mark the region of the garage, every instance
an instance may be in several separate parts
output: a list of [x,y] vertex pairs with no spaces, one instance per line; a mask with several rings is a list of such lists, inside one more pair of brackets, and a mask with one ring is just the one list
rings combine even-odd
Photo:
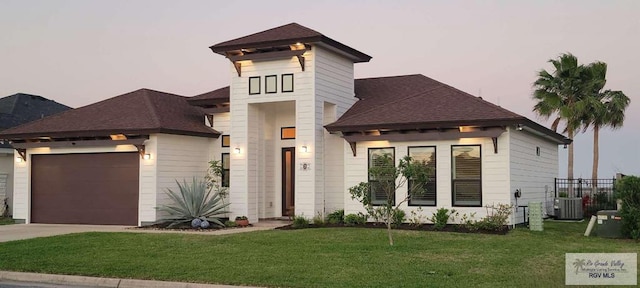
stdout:
[[139,177],[139,165],[140,157],[137,152],[131,153],[56,154],[31,155],[31,223],[68,224],[123,225],[138,225]]

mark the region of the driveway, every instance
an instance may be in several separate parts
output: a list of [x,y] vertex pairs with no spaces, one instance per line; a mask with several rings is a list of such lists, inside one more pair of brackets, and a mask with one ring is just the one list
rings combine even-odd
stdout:
[[0,242],[4,242],[17,240],[68,234],[72,233],[93,232],[125,232],[128,226],[93,225],[77,225],[55,224],[14,224],[12,225],[0,225]]

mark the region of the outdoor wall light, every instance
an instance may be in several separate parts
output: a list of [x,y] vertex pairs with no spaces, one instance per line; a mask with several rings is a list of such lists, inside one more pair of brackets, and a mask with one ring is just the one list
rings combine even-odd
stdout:
[[306,146],[302,146],[301,148],[302,152],[307,153],[308,151],[308,147]]
[[151,158],[151,154],[144,154],[143,157],[144,160],[150,160]]
[[523,130],[523,126],[521,124],[517,124],[516,129],[518,131],[522,131]]
[[241,149],[238,147],[237,146],[234,150],[235,155],[236,154],[240,154],[241,153]]

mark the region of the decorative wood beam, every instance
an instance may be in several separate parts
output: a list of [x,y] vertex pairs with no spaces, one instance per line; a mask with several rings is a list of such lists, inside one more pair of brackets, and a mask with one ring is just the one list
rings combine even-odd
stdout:
[[20,158],[25,162],[27,161],[26,150],[25,148],[15,148],[15,149],[19,155]]
[[137,144],[135,145],[134,145],[137,149],[142,160],[143,157],[144,159],[145,151],[145,145],[141,144]]
[[301,49],[299,50],[289,50],[269,52],[259,53],[252,53],[248,54],[231,56],[226,56],[230,61],[234,62],[246,60],[265,60],[281,58],[285,58],[303,55],[306,51],[306,49]]
[[348,142],[350,146],[354,157],[356,157],[357,153],[355,152],[357,151],[356,148],[356,142]]
[[212,127],[214,126],[214,118],[212,114],[206,114],[205,116],[209,123],[209,126]]
[[233,61],[232,61],[235,68],[237,72],[239,78],[240,76],[241,78],[241,62]]
[[302,71],[305,71],[305,58],[301,55],[297,55],[298,60],[300,64]]
[[498,138],[496,137],[492,137],[492,140],[494,148],[494,154],[498,154]]
[[269,52],[259,53],[254,53],[239,55],[227,55],[227,57],[234,65],[239,77],[241,77],[241,62],[238,61],[251,60],[256,61],[261,60],[265,60],[283,58],[293,57],[297,57],[303,72],[305,69],[305,59],[302,55],[307,51],[306,47],[305,49],[293,50],[289,50]]

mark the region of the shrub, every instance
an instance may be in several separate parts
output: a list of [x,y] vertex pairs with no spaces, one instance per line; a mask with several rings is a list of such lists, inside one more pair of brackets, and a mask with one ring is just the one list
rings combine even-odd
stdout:
[[437,230],[441,230],[445,228],[453,212],[454,214],[455,212],[454,208],[450,211],[444,207],[442,208],[437,209],[436,213],[432,213],[432,217],[429,220],[434,223],[434,229]]
[[398,208],[397,208],[393,210],[392,221],[394,222],[392,222],[395,227],[399,227],[402,223],[404,223],[406,219],[406,212]]
[[319,226],[323,226],[324,224],[324,219],[319,213],[314,217],[313,217],[312,221],[314,225]]
[[[478,221],[474,219],[476,214],[474,211],[473,213],[467,214],[466,213],[462,214],[461,218],[458,222],[460,226],[469,231],[477,231],[479,228],[477,224]],[[450,214],[452,215],[454,219],[452,220],[456,221],[456,219],[459,215],[458,211],[454,214]]]
[[227,227],[235,227],[238,225],[234,222],[236,221],[232,221],[228,220],[224,222],[224,225]]
[[417,227],[423,223],[424,222],[423,219],[424,215],[422,215],[423,210],[422,207],[419,207],[415,210],[411,210],[410,213],[411,217],[409,218],[409,222],[411,226]]
[[513,205],[509,204],[498,204],[497,206],[493,205],[484,207],[487,209],[487,216],[474,224],[480,229],[494,231],[499,231],[503,229],[508,223],[509,218],[512,212]]
[[168,205],[162,205],[156,208],[161,211],[166,212],[168,215],[160,219],[157,223],[164,223],[169,222],[168,228],[180,225],[191,223],[196,219],[200,220],[199,226],[203,220],[207,220],[211,224],[219,226],[225,226],[217,217],[229,212],[224,209],[230,204],[221,203],[222,198],[218,192],[211,194],[212,190],[207,188],[205,182],[197,179],[194,177],[191,183],[188,184],[184,179],[182,184],[176,180],[180,193],[175,192],[168,188],[166,194],[173,203]]
[[616,182],[616,198],[621,199],[622,205],[620,212],[622,228],[621,226],[621,232],[623,236],[637,240],[640,239],[640,177],[632,176],[627,176]]
[[310,223],[309,220],[302,215],[298,216],[296,216],[294,217],[292,227],[297,228],[308,228]]
[[345,225],[350,226],[362,225],[362,224],[366,223],[366,217],[364,214],[360,213],[356,214],[350,214],[346,215],[344,220],[345,224]]
[[566,198],[568,197],[568,193],[566,192],[560,192],[558,195],[559,198]]
[[331,224],[343,224],[344,222],[344,210],[342,209],[340,210],[338,210],[331,213],[327,216],[327,222]]

